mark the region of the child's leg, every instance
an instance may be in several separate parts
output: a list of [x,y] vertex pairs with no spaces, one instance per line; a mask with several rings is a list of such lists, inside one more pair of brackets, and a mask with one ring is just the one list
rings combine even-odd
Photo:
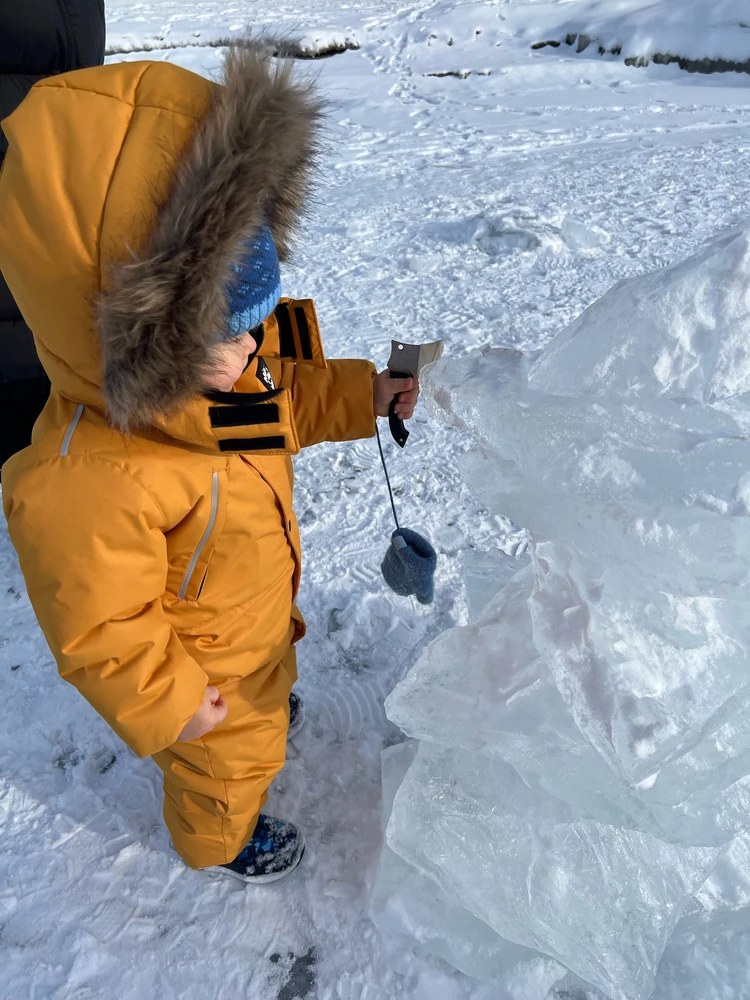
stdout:
[[289,695],[297,676],[295,648],[291,645],[281,662],[268,664],[248,677],[219,686],[228,706],[227,719],[219,728],[199,740],[174,744],[153,757],[164,773],[164,816],[176,850],[191,867],[200,868],[231,862],[246,845],[253,833],[270,784],[284,763],[289,716]]

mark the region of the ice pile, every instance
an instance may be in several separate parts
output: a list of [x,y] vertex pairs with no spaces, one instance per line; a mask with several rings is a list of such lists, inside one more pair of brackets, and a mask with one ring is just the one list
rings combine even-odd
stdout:
[[681,942],[731,926],[750,928],[750,603],[750,223],[678,265],[618,284],[534,358],[501,348],[439,362],[427,376],[425,390],[433,411],[476,437],[476,446],[464,460],[465,480],[490,509],[529,529],[531,560],[492,598],[474,624],[448,631],[435,640],[386,703],[389,717],[417,741],[388,750],[383,764],[388,834],[373,895],[372,912],[380,926],[411,935],[467,973],[503,988],[515,1000],[543,1000],[556,981],[570,974],[614,1000],[673,996],[656,976],[668,944],[670,969],[679,964]]

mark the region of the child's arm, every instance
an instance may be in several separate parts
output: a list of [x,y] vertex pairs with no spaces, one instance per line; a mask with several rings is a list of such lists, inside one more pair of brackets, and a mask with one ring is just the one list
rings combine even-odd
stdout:
[[292,392],[295,421],[301,448],[324,441],[344,441],[373,436],[375,432],[375,416],[387,416],[391,401],[396,394],[401,395],[395,410],[402,419],[409,419],[413,414],[419,390],[418,383],[411,379],[406,380],[392,379],[387,370],[378,374],[371,362],[356,360],[330,360],[325,370],[295,365]]
[[399,395],[396,411],[399,417],[404,420],[412,417],[419,392],[418,381],[411,379],[392,379],[388,369],[378,374],[371,362],[355,360],[330,360],[325,370],[295,365],[292,391],[295,420],[301,448],[323,441],[344,441],[373,436],[375,432],[375,416],[387,417],[393,396]]
[[209,679],[196,661],[189,656],[166,619],[162,605],[168,569],[164,514],[155,499],[122,468],[96,458],[81,456],[43,462],[24,470],[14,469],[9,483],[3,482],[4,502],[11,538],[17,550],[32,605],[63,677],[75,686],[130,747],[141,756],[151,755],[174,742],[202,704]]
[[373,381],[377,374],[374,365],[364,360],[333,360],[323,369],[299,365],[293,366],[292,395],[295,422],[301,448],[325,441],[344,441],[375,436],[375,418],[373,406]]

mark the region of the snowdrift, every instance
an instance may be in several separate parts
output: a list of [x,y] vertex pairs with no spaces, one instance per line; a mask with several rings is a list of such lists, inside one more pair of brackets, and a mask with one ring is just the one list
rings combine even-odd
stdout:
[[745,0],[632,0],[575,0],[526,3],[457,5],[454,0],[440,0],[409,17],[403,40],[411,71],[427,77],[486,75],[505,72],[510,64],[528,65],[530,50],[543,50],[550,55],[574,58],[576,53],[584,53],[584,58],[610,56],[633,66],[675,63],[689,72],[750,72],[750,11]]
[[[384,762],[387,835],[371,906],[378,925],[416,939],[466,973],[503,987],[516,1000],[543,1000],[554,984],[570,974],[613,1000],[679,997],[656,978],[668,947],[671,984],[679,981],[680,948],[729,926],[750,929],[747,903],[750,884],[750,523],[750,224],[716,240],[685,262],[618,284],[535,357],[499,348],[439,362],[426,376],[425,390],[433,413],[474,435],[477,445],[463,460],[463,474],[472,491],[491,509],[529,530],[531,560],[490,599],[475,623],[447,631],[432,643],[387,701],[387,714],[414,741],[387,751]],[[722,996],[722,980],[715,975],[710,996]]]
[[531,41],[531,35],[544,35],[533,39],[532,46],[536,48],[550,45],[554,48],[574,45],[577,51],[621,56],[629,64],[643,66],[651,62],[676,63],[688,71],[705,73],[735,71],[750,73],[750,14],[745,0],[690,0],[689,4],[670,0],[623,0],[615,5],[609,0],[579,0],[564,5],[555,3],[540,4],[534,8],[535,18],[528,20],[522,35]]

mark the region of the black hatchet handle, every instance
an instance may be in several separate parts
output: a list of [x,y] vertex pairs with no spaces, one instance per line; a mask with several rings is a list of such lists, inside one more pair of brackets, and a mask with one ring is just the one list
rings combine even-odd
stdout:
[[[400,393],[395,395],[390,405],[389,412],[389,427],[393,438],[402,449],[408,440],[409,432],[406,428],[403,420],[395,413],[395,407],[400,398]],[[407,379],[412,377],[411,372],[404,372],[390,371],[390,377],[394,379]]]

